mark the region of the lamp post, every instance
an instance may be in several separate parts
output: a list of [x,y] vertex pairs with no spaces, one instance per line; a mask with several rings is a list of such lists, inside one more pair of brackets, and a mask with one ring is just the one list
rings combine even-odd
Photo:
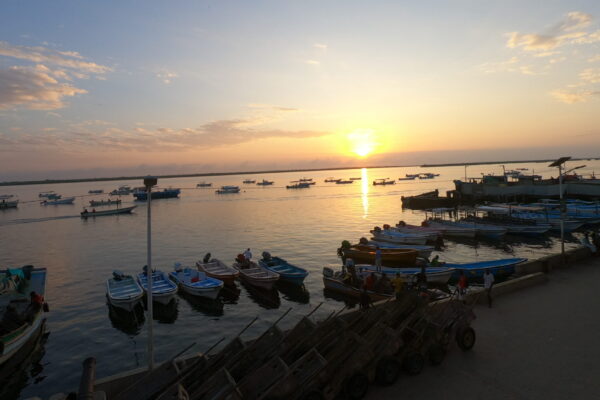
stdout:
[[151,188],[157,184],[157,178],[152,176],[148,176],[144,178],[144,186],[146,187],[147,199],[147,280],[147,303],[148,337],[148,369],[152,370],[154,365],[153,354],[153,328],[152,324],[153,318],[153,277],[151,251]]

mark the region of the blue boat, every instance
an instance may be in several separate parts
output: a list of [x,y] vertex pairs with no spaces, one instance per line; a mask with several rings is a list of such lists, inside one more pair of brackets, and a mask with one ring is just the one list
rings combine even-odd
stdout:
[[191,295],[208,298],[212,300],[216,299],[224,284],[221,280],[209,277],[203,272],[195,268],[194,269],[180,266],[182,264],[176,263],[174,267],[174,271],[170,272],[169,277],[185,292]]
[[[152,291],[153,301],[155,301],[165,305],[169,303],[177,292],[178,288],[177,284],[170,280],[165,272],[159,271],[153,271],[152,275],[153,279],[152,284]],[[138,282],[147,295],[148,290],[148,282],[146,273],[144,272],[137,275]]]
[[[165,189],[161,191],[151,192],[151,199],[177,198],[180,193],[180,189]],[[136,200],[141,201],[147,201],[147,192],[144,190],[139,190],[132,193]]]
[[508,259],[502,259],[469,263],[444,263],[443,266],[456,269],[455,270],[451,278],[453,280],[458,280],[461,269],[463,271],[468,279],[482,279],[485,271],[489,269],[492,274],[497,277],[505,277],[514,274],[516,265],[527,261],[527,258],[510,258]]
[[286,260],[278,257],[271,257],[269,253],[263,251],[263,259],[258,261],[260,266],[272,272],[279,274],[281,280],[289,282],[298,285],[302,285],[304,280],[308,274],[306,270],[288,263]]

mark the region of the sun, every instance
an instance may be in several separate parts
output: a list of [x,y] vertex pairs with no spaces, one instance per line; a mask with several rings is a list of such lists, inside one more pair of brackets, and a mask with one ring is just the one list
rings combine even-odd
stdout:
[[374,151],[375,145],[373,131],[372,129],[357,129],[347,135],[347,138],[350,143],[350,148],[351,152],[352,152],[360,157],[366,157]]

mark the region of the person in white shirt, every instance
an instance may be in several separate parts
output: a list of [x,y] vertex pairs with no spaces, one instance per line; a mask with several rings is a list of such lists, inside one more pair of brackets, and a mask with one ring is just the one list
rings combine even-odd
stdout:
[[488,300],[488,305],[491,309],[492,304],[492,300],[491,291],[495,280],[494,276],[490,271],[489,269],[486,269],[484,276],[484,287],[487,294]]
[[243,254],[247,262],[249,263],[252,257],[252,254],[249,247]]

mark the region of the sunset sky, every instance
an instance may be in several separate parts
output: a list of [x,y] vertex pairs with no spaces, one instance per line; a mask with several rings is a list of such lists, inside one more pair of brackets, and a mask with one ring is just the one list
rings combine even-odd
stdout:
[[0,180],[106,176],[151,173],[156,174],[367,165],[402,165],[418,163],[589,156],[600,155],[600,1],[585,1],[478,1],[414,2],[386,1],[8,1],[0,5]]

